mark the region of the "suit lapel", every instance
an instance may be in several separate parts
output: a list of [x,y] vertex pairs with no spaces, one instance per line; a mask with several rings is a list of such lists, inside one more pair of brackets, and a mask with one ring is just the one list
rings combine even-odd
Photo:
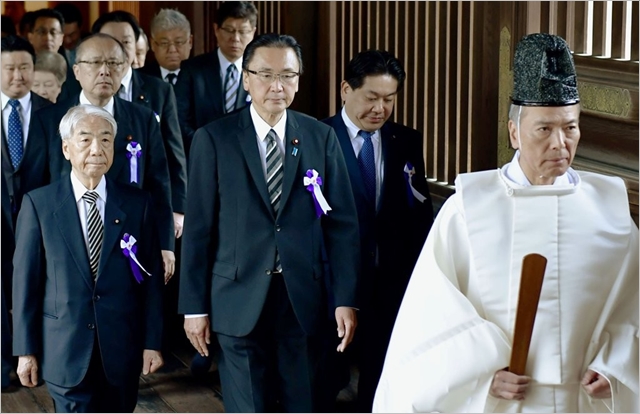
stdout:
[[[284,164],[284,174],[282,188],[282,192],[280,204],[279,215],[282,212],[291,193],[292,187],[296,178],[300,157],[292,155],[293,145],[291,142],[294,138],[298,140],[298,152],[304,151],[304,140],[303,131],[298,129],[299,125],[294,115],[291,111],[287,111],[287,122],[285,134],[285,154],[283,154]],[[303,183],[298,184],[303,185]]]
[[364,190],[364,183],[360,169],[347,129],[340,112],[332,118],[331,124],[338,138],[343,154],[349,175],[352,182],[352,188],[354,193],[354,197],[363,201],[368,199],[368,198]]
[[[220,75],[220,64],[217,52],[210,53],[211,61],[210,65],[204,66],[206,71],[211,71],[204,76],[205,90],[211,91],[210,96],[215,98],[212,100],[215,113],[224,113],[223,102],[224,99],[222,81]],[[217,99],[214,97],[220,97]]]
[[243,75],[241,71],[238,90],[238,94],[237,99],[235,105],[235,109],[239,109],[245,106],[247,106],[246,101],[248,93],[244,88],[243,85]]
[[237,136],[241,148],[245,157],[246,162],[252,178],[255,183],[259,193],[269,212],[273,211],[270,200],[259,151],[257,145],[255,129],[252,122],[250,113],[248,108],[239,113],[241,129]]
[[135,70],[133,70],[132,75],[132,103],[141,103],[150,108],[150,102],[148,97],[145,92],[144,85],[145,83],[142,76]]
[[104,229],[103,243],[98,271],[98,276],[100,276],[111,252],[115,248],[119,247],[120,235],[127,217],[126,213],[121,208],[123,201],[114,187],[110,179],[107,179],[107,202],[105,206]]
[[[395,139],[395,136],[386,122],[380,130],[381,148],[382,152],[381,156],[381,160],[383,164],[383,177],[387,178],[393,176],[398,171],[391,171],[392,168],[398,168],[398,166],[392,165],[391,161],[391,157],[389,156],[389,152],[392,145],[392,140]],[[383,198],[382,196],[385,192],[387,179],[383,179],[380,188],[380,195],[379,199],[378,208],[375,210],[379,212],[380,202]]]
[[118,129],[114,145],[114,158],[113,163],[107,174],[111,178],[116,179],[119,175],[122,169],[126,166],[128,162],[126,158],[126,147],[128,143],[127,136],[130,129],[131,122],[129,113],[125,110],[123,101],[119,97],[114,97],[114,117],[118,124]]
[[76,204],[69,176],[58,181],[58,189],[57,193],[59,196],[54,213],[54,217],[63,238],[78,268],[83,279],[89,288],[93,290],[94,284],[89,263],[89,259]]

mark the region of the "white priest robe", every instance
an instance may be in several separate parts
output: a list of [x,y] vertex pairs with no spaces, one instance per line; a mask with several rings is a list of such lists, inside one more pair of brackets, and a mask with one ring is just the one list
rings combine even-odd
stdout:
[[[524,177],[515,158],[509,175],[509,163],[503,169],[459,175],[456,181],[456,193],[447,200],[439,213],[426,241],[407,288],[394,328],[374,402],[375,412],[638,412],[638,277],[638,230],[630,216],[626,189],[622,179],[571,170],[551,186],[523,186],[511,180],[514,171]],[[523,257],[530,253],[540,253],[548,259],[525,374],[532,378],[524,401],[506,401],[489,396],[489,389],[495,372],[509,365]],[[612,387],[612,399],[591,399],[579,384],[588,367],[605,376]]]

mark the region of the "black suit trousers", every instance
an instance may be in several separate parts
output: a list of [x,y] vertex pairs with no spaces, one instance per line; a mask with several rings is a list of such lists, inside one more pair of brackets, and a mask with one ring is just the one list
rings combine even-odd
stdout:
[[306,335],[297,320],[290,302],[282,274],[275,274],[272,278],[266,302],[256,327],[250,334],[244,337],[233,337],[218,333],[217,337],[220,345],[219,366],[225,412],[313,412],[318,411],[316,391],[322,347],[318,337]]
[[55,412],[61,413],[132,413],[136,407],[139,382],[139,376],[132,376],[130,380],[125,383],[114,385],[108,382],[105,375],[97,337],[96,337],[89,367],[84,379],[77,386],[68,388],[46,382],[48,391],[54,402]]

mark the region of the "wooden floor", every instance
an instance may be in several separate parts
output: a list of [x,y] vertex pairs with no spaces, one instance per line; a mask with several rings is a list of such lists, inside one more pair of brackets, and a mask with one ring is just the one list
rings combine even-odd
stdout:
[[[214,366],[205,378],[197,379],[192,376],[189,367],[194,352],[185,345],[181,350],[165,357],[165,364],[157,373],[140,377],[140,384],[138,402],[135,413],[170,413],[174,412],[185,413],[193,412],[206,413],[223,413],[224,409],[218,373]],[[2,392],[1,397],[1,413],[53,413],[53,404],[45,385],[36,388],[12,387],[13,392]],[[357,379],[357,373],[353,372],[351,384],[340,393],[337,400],[337,412],[354,412],[355,386]]]

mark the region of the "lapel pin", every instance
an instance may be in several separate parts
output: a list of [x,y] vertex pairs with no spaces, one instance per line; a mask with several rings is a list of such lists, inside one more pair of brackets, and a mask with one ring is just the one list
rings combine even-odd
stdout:
[[299,144],[299,140],[296,138],[294,138],[291,142],[294,147],[292,150],[292,154],[294,157],[296,156],[298,152],[298,148],[297,147]]
[[139,98],[140,100],[144,100],[145,98],[145,96],[144,95],[140,95]]
[[120,222],[120,220],[116,218],[114,221],[115,224],[119,224]]
[[126,141],[132,141],[133,138],[132,135],[127,135],[126,139],[128,140]]

